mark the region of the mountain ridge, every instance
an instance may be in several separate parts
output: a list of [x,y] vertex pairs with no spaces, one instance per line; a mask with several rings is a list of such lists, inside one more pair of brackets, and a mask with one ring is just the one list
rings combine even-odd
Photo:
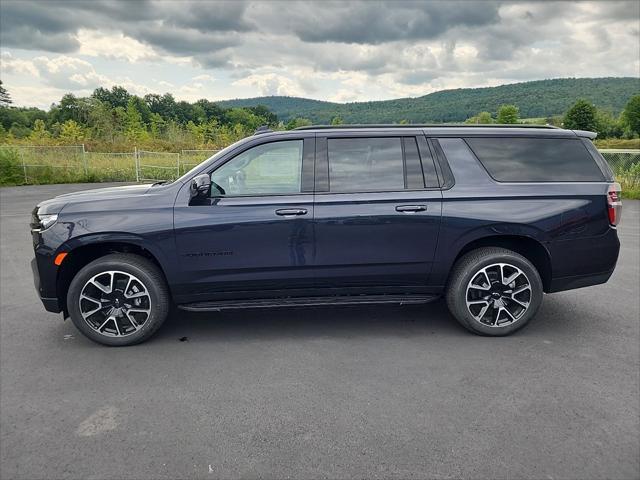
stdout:
[[598,107],[616,114],[621,112],[630,97],[640,93],[640,77],[598,77],[594,78],[562,78],[514,83],[490,87],[461,88],[442,90],[418,97],[409,97],[387,100],[339,103],[293,96],[265,96],[215,102],[224,107],[244,107],[264,105],[285,122],[295,118],[306,118],[315,123],[329,123],[337,115],[346,123],[391,123],[405,121],[413,123],[422,122],[460,122],[482,111],[496,112],[501,104],[514,104],[519,107],[521,118],[544,117],[563,114],[577,99],[584,98]]

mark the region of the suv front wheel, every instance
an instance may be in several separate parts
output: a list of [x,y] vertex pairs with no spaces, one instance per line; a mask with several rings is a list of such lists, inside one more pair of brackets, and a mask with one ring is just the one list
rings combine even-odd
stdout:
[[543,286],[538,272],[531,262],[521,255],[508,249],[493,247],[486,247],[471,251],[457,261],[452,271],[446,295],[448,308],[455,318],[466,328],[477,334],[492,336],[500,336],[507,335],[523,327],[535,316],[542,302]]
[[123,346],[136,344],[145,341],[163,324],[169,312],[169,294],[162,272],[153,262],[141,256],[130,254],[109,254],[88,264],[77,273],[70,284],[67,296],[67,308],[74,325],[88,338],[99,343],[111,346]]

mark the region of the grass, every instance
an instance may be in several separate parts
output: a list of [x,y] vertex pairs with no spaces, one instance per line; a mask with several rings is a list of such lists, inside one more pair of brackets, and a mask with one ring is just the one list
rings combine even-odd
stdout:
[[598,149],[640,149],[640,138],[635,139],[596,139],[595,144]]

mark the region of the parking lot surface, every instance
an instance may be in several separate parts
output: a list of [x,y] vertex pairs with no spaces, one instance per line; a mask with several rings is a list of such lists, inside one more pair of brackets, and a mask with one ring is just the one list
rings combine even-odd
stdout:
[[31,208],[39,201],[57,194],[104,185],[56,185],[0,189],[0,304],[0,479],[76,478],[97,479],[195,478],[638,478],[640,474],[639,401],[640,369],[639,302],[640,202],[625,201],[620,235],[623,247],[616,272],[608,284],[546,296],[538,316],[526,328],[507,338],[482,338],[469,333],[456,324],[441,301],[426,306],[313,308],[202,314],[174,313],[152,340],[131,348],[107,348],[81,337],[70,322],[44,311],[34,291],[29,262],[33,254],[28,225]]

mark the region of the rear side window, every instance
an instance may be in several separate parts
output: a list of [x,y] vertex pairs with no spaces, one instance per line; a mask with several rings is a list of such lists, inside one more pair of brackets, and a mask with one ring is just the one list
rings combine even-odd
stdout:
[[580,139],[534,138],[465,138],[466,141],[476,156],[495,180],[505,182],[603,181],[604,177],[601,171]]
[[334,192],[391,191],[403,190],[405,186],[405,180],[401,137],[381,137],[379,138],[329,138],[327,143],[329,167],[329,191]]

